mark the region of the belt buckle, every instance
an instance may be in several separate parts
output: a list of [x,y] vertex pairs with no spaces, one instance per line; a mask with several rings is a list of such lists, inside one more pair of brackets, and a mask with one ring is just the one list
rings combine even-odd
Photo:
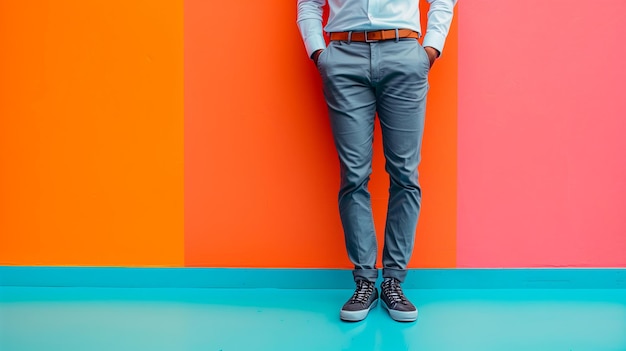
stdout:
[[378,42],[377,41],[379,40],[372,39],[374,40],[369,40],[368,37],[368,33],[371,31],[364,31],[364,38],[366,43]]

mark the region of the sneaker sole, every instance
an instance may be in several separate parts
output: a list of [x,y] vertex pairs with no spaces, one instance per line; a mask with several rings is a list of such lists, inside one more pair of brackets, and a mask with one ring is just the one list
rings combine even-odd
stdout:
[[378,299],[372,303],[368,309],[366,309],[358,311],[349,311],[341,310],[340,312],[340,316],[341,320],[347,321],[354,322],[360,321],[365,319],[370,311],[372,309],[377,306]]
[[413,311],[399,311],[391,309],[388,307],[384,300],[382,302],[383,307],[387,310],[391,318],[396,321],[401,322],[412,322],[416,320],[418,315],[418,311],[417,310]]

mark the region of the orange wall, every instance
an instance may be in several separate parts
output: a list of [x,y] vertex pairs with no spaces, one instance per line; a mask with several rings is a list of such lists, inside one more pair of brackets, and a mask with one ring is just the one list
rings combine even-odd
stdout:
[[[186,264],[190,266],[237,267],[349,267],[337,207],[339,171],[317,70],[306,55],[295,21],[295,3],[276,0],[269,2],[222,2],[217,12],[214,4],[199,0],[186,0],[185,5],[185,234]],[[431,74],[432,89],[428,102],[427,125],[421,170],[424,199],[412,267],[451,267],[455,266],[456,200],[456,21],[443,58]],[[380,132],[378,130],[373,174],[370,186],[378,233],[382,237],[387,201],[388,180],[384,170]],[[241,35],[215,35],[232,26],[232,14],[237,14],[237,22],[247,24]]]
[[0,1],[0,201],[0,264],[21,265],[130,265],[181,266],[183,261],[183,7],[181,2],[154,1],[144,2],[117,0],[75,1]]
[[[337,163],[317,73],[306,56],[295,23],[295,4],[283,2],[242,4],[224,1],[217,12],[214,4],[191,0],[184,3],[88,2],[40,2],[0,3],[2,92],[1,97],[0,264],[37,265],[114,265],[312,267],[348,267],[336,205],[338,178]],[[455,266],[455,253],[456,23],[445,56],[432,75],[433,87],[429,101],[429,117],[423,166],[424,204],[413,266]],[[381,234],[385,216],[387,185],[378,133],[372,187],[376,223]],[[233,12],[251,28],[261,28],[276,35],[261,37],[215,35],[230,27]]]

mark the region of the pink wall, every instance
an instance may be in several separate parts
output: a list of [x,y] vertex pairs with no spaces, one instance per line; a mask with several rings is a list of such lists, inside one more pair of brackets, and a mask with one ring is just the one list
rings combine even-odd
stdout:
[[610,0],[591,2],[471,0],[460,1],[459,38],[458,204],[457,267],[511,267],[562,266],[597,267],[626,266],[626,45],[626,1]]

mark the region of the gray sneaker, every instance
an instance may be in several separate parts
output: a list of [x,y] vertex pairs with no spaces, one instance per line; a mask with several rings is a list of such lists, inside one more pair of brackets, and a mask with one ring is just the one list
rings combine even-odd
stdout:
[[370,310],[376,306],[378,299],[378,291],[375,287],[375,283],[364,280],[358,280],[356,289],[353,295],[343,306],[340,312],[340,318],[345,321],[351,321],[353,322],[360,321],[366,318]]
[[411,322],[416,320],[418,313],[416,308],[404,295],[400,285],[400,281],[394,278],[385,280],[381,286],[381,298],[384,307],[388,312],[392,319],[402,322]]

